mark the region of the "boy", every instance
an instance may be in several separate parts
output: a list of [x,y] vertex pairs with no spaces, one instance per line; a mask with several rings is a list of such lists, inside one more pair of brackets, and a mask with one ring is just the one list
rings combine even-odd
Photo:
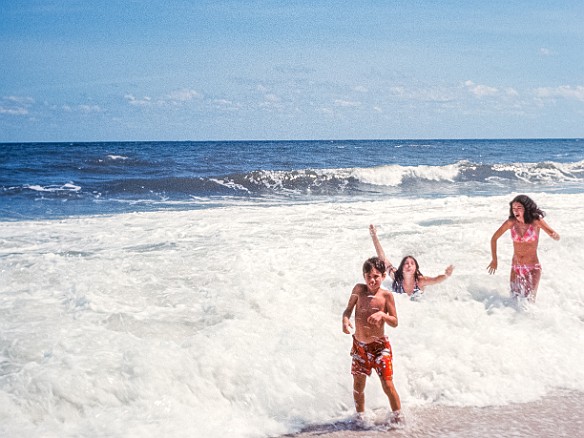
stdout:
[[343,314],[343,332],[349,334],[352,327],[350,318],[355,307],[355,330],[351,352],[352,359],[353,391],[357,417],[360,422],[364,422],[365,401],[364,392],[367,376],[371,375],[372,367],[380,377],[383,390],[387,396],[393,413],[393,422],[400,423],[401,419],[400,411],[401,405],[399,397],[393,383],[392,353],[390,343],[384,332],[384,323],[397,328],[398,322],[394,299],[391,292],[380,287],[386,275],[386,265],[379,257],[372,257],[363,264],[363,276],[366,284],[358,284],[354,286],[347,306]]

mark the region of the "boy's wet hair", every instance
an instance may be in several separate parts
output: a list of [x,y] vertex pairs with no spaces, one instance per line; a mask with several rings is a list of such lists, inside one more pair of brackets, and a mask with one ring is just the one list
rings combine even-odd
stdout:
[[371,272],[373,268],[378,271],[382,274],[386,272],[386,266],[384,262],[378,257],[371,257],[364,262],[363,267],[363,274],[367,274]]

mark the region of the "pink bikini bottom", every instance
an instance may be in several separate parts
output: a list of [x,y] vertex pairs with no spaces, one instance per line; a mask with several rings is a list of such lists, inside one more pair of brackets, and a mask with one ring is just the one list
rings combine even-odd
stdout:
[[531,273],[532,271],[536,270],[541,271],[542,269],[541,265],[539,263],[535,264],[529,264],[531,265],[522,264],[512,265],[512,268],[514,272],[515,272],[517,276],[524,277]]

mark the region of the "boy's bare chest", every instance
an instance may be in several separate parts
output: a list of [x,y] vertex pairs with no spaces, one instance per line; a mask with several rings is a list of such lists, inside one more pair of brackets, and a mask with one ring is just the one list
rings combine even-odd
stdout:
[[385,307],[385,301],[382,297],[370,295],[363,295],[359,297],[357,308],[356,311],[358,317],[367,317],[374,313],[379,311],[383,311]]

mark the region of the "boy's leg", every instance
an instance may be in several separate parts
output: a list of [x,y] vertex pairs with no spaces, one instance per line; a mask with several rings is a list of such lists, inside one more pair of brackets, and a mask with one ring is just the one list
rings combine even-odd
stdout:
[[389,400],[392,411],[399,411],[401,408],[401,402],[392,380],[381,379],[382,387]]
[[353,387],[353,393],[356,411],[359,413],[363,413],[365,410],[365,398],[364,393],[366,382],[367,375],[362,374],[356,374],[352,376],[354,380]]

